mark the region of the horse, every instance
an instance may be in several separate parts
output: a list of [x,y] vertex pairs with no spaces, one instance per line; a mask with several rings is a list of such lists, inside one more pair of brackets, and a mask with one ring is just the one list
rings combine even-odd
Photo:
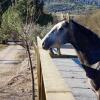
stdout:
[[81,65],[86,73],[87,78],[88,78],[93,90],[96,94],[97,95],[97,99],[100,100],[100,40],[99,36],[95,33],[93,32],[89,29],[85,27],[73,20],[69,20],[69,22],[68,23],[65,19],[64,21],[62,21],[56,24],[47,34],[43,39],[42,41],[42,45],[43,49],[47,50],[51,48],[55,47],[59,48],[62,45],[66,43],[71,43],[75,49],[76,51],[81,64]]

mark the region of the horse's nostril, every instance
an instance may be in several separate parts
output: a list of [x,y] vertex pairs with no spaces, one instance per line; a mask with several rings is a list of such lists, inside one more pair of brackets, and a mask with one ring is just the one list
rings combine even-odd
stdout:
[[46,45],[44,41],[42,44],[42,48],[46,50],[48,50],[47,46]]

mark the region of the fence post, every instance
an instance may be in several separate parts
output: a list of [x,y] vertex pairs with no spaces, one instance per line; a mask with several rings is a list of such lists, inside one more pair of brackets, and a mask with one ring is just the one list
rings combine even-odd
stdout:
[[42,41],[38,38],[37,37],[38,42],[37,40],[38,44],[37,43],[38,47],[37,52],[38,50],[37,57],[37,66],[38,74],[39,90],[39,100],[75,100],[72,93],[70,89],[65,83],[61,76],[56,67],[53,63],[51,58],[50,57],[49,52],[42,49],[42,44],[41,46]]
[[[37,60],[37,76],[38,76],[38,96],[39,96],[39,100],[46,100],[46,97],[45,97],[45,90],[44,90],[43,76],[42,76],[42,70],[41,70],[41,61],[40,61],[40,54],[39,54],[39,49],[38,46],[37,47],[36,46],[34,47],[35,48],[35,52],[36,52],[36,60]],[[38,44],[37,44],[38,45]]]

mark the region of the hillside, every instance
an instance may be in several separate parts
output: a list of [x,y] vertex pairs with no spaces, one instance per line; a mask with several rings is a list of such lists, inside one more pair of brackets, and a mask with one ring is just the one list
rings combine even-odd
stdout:
[[100,8],[100,2],[97,2],[97,0],[46,0],[44,1],[45,7],[45,9],[49,11],[50,12],[62,12],[63,11],[64,12],[77,13],[80,14],[78,13],[83,13],[83,10],[85,13],[88,9],[89,12],[90,10]]

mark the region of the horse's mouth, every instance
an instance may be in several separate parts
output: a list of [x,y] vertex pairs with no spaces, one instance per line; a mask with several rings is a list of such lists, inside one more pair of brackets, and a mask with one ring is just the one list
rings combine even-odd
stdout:
[[50,49],[43,46],[41,47],[45,50],[47,50]]
[[45,46],[45,42],[44,44],[43,42],[42,47],[44,50],[48,50],[49,48]]

